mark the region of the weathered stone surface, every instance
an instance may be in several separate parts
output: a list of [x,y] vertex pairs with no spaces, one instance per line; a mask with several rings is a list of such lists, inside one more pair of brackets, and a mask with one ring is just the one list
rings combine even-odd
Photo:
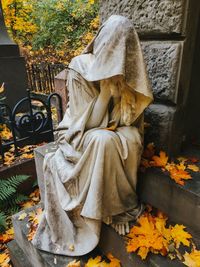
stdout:
[[[22,211],[16,214],[12,217],[15,234],[15,240],[23,252],[26,258],[27,256],[29,264],[27,267],[31,266],[32,267],[54,267],[56,266],[61,267],[65,267],[69,264],[68,263],[74,260],[80,260],[81,262],[81,266],[85,266],[85,264],[91,256],[92,257],[96,257],[97,255],[101,255],[101,254],[98,249],[93,250],[93,251],[88,254],[81,257],[71,257],[49,253],[35,248],[32,243],[31,241],[28,241],[27,236],[29,231],[30,223],[28,220],[28,216],[23,220],[19,221],[19,217],[23,212],[24,214],[24,210],[22,210]],[[40,208],[40,205],[26,209],[25,212],[28,214],[37,210],[37,208]]]
[[160,104],[152,104],[146,109],[145,114],[145,120],[149,125],[145,130],[145,141],[146,143],[153,142],[155,143],[156,147],[164,149],[167,151],[169,147],[170,141],[170,137],[172,128],[172,124],[173,122],[176,109],[173,107]]
[[54,80],[55,86],[55,92],[59,94],[62,98],[62,106],[64,112],[67,108],[68,98],[68,92],[66,84],[67,79],[68,71],[69,70],[65,69],[64,70],[59,73],[59,74],[55,76]]
[[55,142],[52,142],[45,145],[39,147],[34,150],[35,162],[37,177],[38,183],[40,190],[41,201],[43,204],[44,200],[44,184],[43,167],[43,163],[45,154],[49,153],[50,152],[54,152],[57,148],[57,146]]
[[164,101],[171,101],[175,104],[177,101],[177,96],[179,80],[179,71],[181,62],[181,58],[182,42],[176,42],[164,41],[160,42],[152,41],[142,42],[142,46],[144,53],[144,58],[146,62],[149,76],[152,86],[155,98]]
[[[200,246],[200,206],[200,175],[198,172],[192,174],[192,180],[188,180],[184,186],[181,186],[177,184],[170,178],[168,174],[164,173],[160,170],[151,168],[144,173],[140,173],[138,181],[138,194],[141,201],[149,204],[161,210],[167,214],[170,220],[180,224],[183,224],[188,227],[196,233],[199,233],[195,236],[195,242],[197,246]],[[186,153],[186,157],[189,157],[188,153]],[[198,155],[199,157],[199,150]],[[191,155],[194,156],[194,154]]]
[[100,16],[102,21],[105,21],[110,15],[114,14],[118,14],[123,15],[127,17],[132,21],[135,26],[136,30],[141,34],[167,34],[171,33],[180,34],[184,31],[184,17],[186,6],[186,0],[142,0],[123,0],[125,1],[117,0],[100,0]]

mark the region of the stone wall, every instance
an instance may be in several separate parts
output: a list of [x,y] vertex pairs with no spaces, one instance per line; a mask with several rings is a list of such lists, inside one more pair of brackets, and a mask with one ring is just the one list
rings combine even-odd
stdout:
[[186,105],[191,82],[191,71],[192,67],[194,50],[200,6],[200,1],[190,0],[100,0],[100,19],[102,23],[112,14],[119,14],[128,17],[132,22],[138,32],[143,50],[149,76],[152,85],[154,96],[154,103],[145,111],[145,119],[150,125],[146,130],[146,142],[154,141],[158,148],[165,149],[170,154],[174,154],[179,151],[185,134],[184,120],[187,110]]

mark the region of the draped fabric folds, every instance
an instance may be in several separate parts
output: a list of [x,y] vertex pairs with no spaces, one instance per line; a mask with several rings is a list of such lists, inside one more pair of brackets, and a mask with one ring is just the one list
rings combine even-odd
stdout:
[[[98,244],[102,221],[111,222],[120,214],[137,208],[138,202],[136,193],[137,171],[143,147],[142,119],[144,110],[153,100],[137,35],[129,20],[121,16],[113,15],[101,27],[95,38],[82,54],[74,58],[70,64],[67,82],[67,86],[69,93],[69,106],[62,121],[59,125],[58,149],[54,153],[49,153],[45,156],[43,168],[45,188],[44,209],[43,215],[35,236],[32,242],[37,248],[57,254],[76,256],[88,253]],[[122,74],[129,88],[136,96],[136,112],[135,119],[131,126],[119,125],[114,132],[107,129],[110,119],[110,112],[109,107],[98,127],[87,130],[86,125],[99,94],[98,81]]]

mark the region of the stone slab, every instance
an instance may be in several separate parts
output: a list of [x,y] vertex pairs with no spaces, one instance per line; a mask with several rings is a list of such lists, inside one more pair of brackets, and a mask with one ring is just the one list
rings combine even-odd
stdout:
[[28,87],[28,82],[26,70],[25,65],[25,59],[22,57],[0,57],[0,87],[4,82],[6,100],[5,102],[12,108],[14,107],[16,103],[24,97],[26,97],[26,91]]
[[163,149],[167,152],[170,146],[171,140],[171,138],[172,126],[176,110],[175,107],[163,105],[164,104],[152,104],[146,109],[145,114],[145,122],[147,122],[149,126],[145,129],[145,143],[154,142],[157,148]]
[[28,258],[24,253],[15,240],[10,241],[7,245],[9,252],[10,257],[13,265],[15,266],[13,267],[32,267],[32,266],[28,260]]
[[144,58],[147,65],[147,69],[152,86],[153,91],[155,100],[164,101],[170,101],[177,104],[177,97],[179,82],[179,75],[181,63],[182,42],[164,41],[145,41],[141,43],[143,50]]
[[125,1],[117,0],[100,0],[100,18],[103,23],[109,16],[113,14],[117,14],[125,16],[129,18],[133,23],[137,31],[141,34],[147,35],[154,34],[177,34],[179,35],[184,33],[184,24],[185,14],[187,7],[187,0],[141,0],[123,0]]
[[140,173],[138,181],[138,193],[139,197],[142,201],[151,205],[159,209],[167,214],[172,221],[185,225],[194,231],[198,233],[198,236],[200,236],[200,173],[191,172],[193,179],[186,182],[185,186],[181,186],[177,184],[171,179],[167,173],[163,173],[160,169],[152,168],[143,173]]

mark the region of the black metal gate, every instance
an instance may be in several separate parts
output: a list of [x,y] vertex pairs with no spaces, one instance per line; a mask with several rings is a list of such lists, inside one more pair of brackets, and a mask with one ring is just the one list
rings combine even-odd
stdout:
[[[0,104],[0,117],[1,123],[6,123],[9,127],[12,133],[12,140],[6,141],[0,140],[0,154],[3,160],[4,158],[4,153],[8,150],[11,145],[14,145],[14,152],[17,157],[20,153],[18,147],[20,147],[29,144],[37,144],[43,142],[47,142],[54,141],[54,125],[52,117],[52,102],[56,103],[56,111],[60,122],[63,116],[62,104],[62,100],[59,94],[53,93],[49,95],[46,101],[43,100],[39,97],[31,96],[30,90],[27,90],[27,97],[25,97],[18,102],[12,110],[8,105],[4,104]],[[34,105],[34,101],[40,104],[38,110]]]

